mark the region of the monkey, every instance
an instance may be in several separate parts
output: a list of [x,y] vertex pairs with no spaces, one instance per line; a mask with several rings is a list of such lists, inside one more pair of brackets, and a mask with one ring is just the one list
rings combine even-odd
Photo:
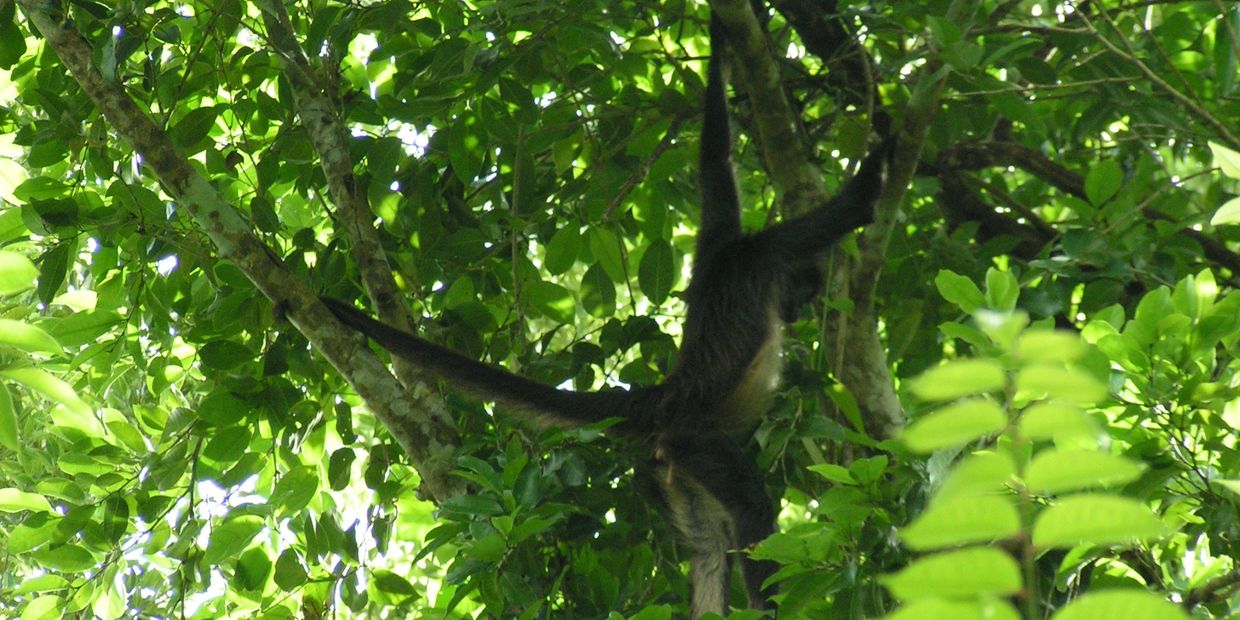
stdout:
[[762,474],[742,449],[773,403],[781,370],[781,324],[795,320],[800,308],[821,291],[824,255],[844,235],[871,222],[894,145],[887,138],[864,159],[857,174],[835,195],[808,212],[750,234],[742,232],[738,191],[731,159],[732,142],[723,68],[727,51],[724,28],[714,16],[709,23],[712,49],[708,65],[699,153],[701,212],[692,273],[687,290],[683,337],[677,361],[663,381],[655,385],[582,392],[554,388],[472,358],[376,320],[349,303],[326,297],[320,298],[340,321],[375,341],[390,352],[443,379],[477,399],[494,402],[531,424],[572,427],[618,418],[606,433],[640,448],[651,459],[634,467],[657,483],[656,501],[689,550],[690,559],[691,617],[727,612],[733,556],[738,554],[748,605],[770,611],[775,588],[764,585],[778,565],[740,554],[776,531],[774,503],[765,490]]

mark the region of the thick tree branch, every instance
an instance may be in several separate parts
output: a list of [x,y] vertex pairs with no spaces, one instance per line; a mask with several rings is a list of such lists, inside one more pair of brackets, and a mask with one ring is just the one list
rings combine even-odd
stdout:
[[[950,182],[943,176],[954,170],[976,170],[996,166],[1015,166],[1046,182],[1066,194],[1085,200],[1084,177],[1055,162],[1040,152],[1015,142],[960,142],[941,152],[934,166],[945,183]],[[1240,275],[1240,255],[1228,248],[1226,244],[1201,231],[1185,226],[1179,231],[1200,245],[1207,259]],[[1172,218],[1146,205],[1139,212],[1147,218],[1170,222],[1175,222]]]
[[798,118],[787,99],[778,66],[771,52],[768,39],[748,0],[712,0],[711,5],[714,16],[724,25],[733,54],[736,77],[750,98],[764,166],[780,194],[783,212],[787,214],[801,213],[819,204],[827,198],[821,171],[809,158],[798,130]]
[[93,51],[86,40],[62,17],[44,12],[55,5],[32,0],[21,0],[20,6],[32,24],[118,134],[136,151],[168,192],[194,219],[216,246],[221,257],[237,265],[264,295],[278,304],[286,304],[289,318],[309,340],[353,385],[408,454],[422,476],[424,492],[434,497],[447,497],[457,484],[436,454],[444,448],[435,444],[437,421],[430,419],[357,336],[340,325],[309,289],[253,233],[249,225],[231,205],[225,202],[205,176],[176,150],[170,139],[131,99],[120,84],[106,81],[93,64]]
[[[266,0],[260,6],[270,42],[288,69],[284,74],[291,85],[300,119],[318,155],[338,217],[348,238],[352,256],[359,269],[363,285],[375,311],[384,322],[413,332],[408,309],[397,287],[391,266],[381,244],[364,188],[359,187],[353,171],[354,165],[349,150],[349,141],[335,100],[334,86],[322,84],[296,39],[285,4]],[[399,358],[393,358],[393,365],[399,378],[409,388],[418,388],[411,393],[424,409],[442,421],[436,427],[437,444],[447,446],[458,443],[443,401],[427,385],[420,369]]]

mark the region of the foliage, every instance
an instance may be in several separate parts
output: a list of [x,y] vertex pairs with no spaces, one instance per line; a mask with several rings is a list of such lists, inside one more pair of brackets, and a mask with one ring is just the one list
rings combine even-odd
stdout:
[[[848,299],[820,301],[787,331],[785,390],[751,447],[782,507],[781,531],[752,552],[781,562],[781,617],[1222,618],[1240,612],[1238,410],[1240,145],[1223,119],[1239,118],[1240,8],[1228,2],[890,2],[817,4],[783,0],[767,26],[811,156],[831,185],[844,178],[885,114],[898,128],[924,71],[943,80],[916,176],[886,246],[876,295],[886,361],[910,424],[899,441],[869,435],[858,395],[834,380],[852,353],[832,349]],[[0,617],[671,617],[684,611],[686,580],[671,535],[631,474],[634,459],[595,428],[535,432],[447,390],[427,416],[447,420],[454,442],[411,455],[295,328],[278,324],[236,248],[222,248],[106,117],[30,21],[32,4],[80,30],[105,81],[120,84],[305,287],[356,300],[367,269],[349,258],[351,220],[338,214],[288,59],[275,52],[262,9],[252,3],[0,3],[0,507]],[[451,1],[297,4],[293,27],[352,137],[341,157],[380,223],[378,240],[425,336],[550,384],[582,388],[656,383],[674,363],[696,222],[694,166],[707,7],[697,3]],[[737,90],[737,162],[748,230],[778,218],[782,193],[754,135],[759,111]],[[470,493],[419,499],[423,460],[442,459]],[[796,9],[804,7],[862,44],[825,54]],[[872,58],[873,111],[849,62]],[[849,243],[838,262],[868,251]]]

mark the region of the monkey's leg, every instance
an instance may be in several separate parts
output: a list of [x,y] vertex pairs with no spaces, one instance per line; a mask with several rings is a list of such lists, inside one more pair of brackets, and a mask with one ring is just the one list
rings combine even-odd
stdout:
[[[775,532],[775,513],[773,503],[766,493],[760,473],[750,460],[733,441],[720,435],[709,434],[692,437],[685,435],[660,441],[666,460],[674,467],[674,487],[679,488],[691,486],[700,493],[704,491],[712,501],[699,501],[700,506],[709,506],[718,513],[724,512],[728,538],[723,541],[728,551],[750,547]],[[775,562],[752,560],[745,553],[740,556],[749,606],[759,609],[771,608],[769,597],[775,594],[775,587],[763,589],[761,584],[779,568]],[[725,573],[721,586],[726,601],[727,577]],[[713,518],[718,522],[723,514]]]

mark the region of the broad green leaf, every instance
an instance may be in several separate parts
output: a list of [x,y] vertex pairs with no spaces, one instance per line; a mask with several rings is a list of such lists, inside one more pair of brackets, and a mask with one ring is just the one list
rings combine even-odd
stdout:
[[946,300],[956,305],[967,314],[971,314],[985,304],[985,297],[975,283],[968,278],[948,270],[940,270],[935,279],[935,284],[941,296]]
[[226,521],[214,527],[210,533],[208,545],[203,558],[208,564],[218,564],[241,553],[265,526],[262,518],[252,515],[243,515]]
[[272,569],[273,564],[265,549],[261,546],[254,546],[245,551],[237,561],[231,582],[232,587],[240,590],[259,591],[265,586]]
[[614,283],[606,273],[599,265],[595,264],[589,267],[583,277],[580,286],[583,307],[587,313],[596,318],[604,318],[612,315],[616,308],[616,293]]
[[993,401],[983,398],[975,398],[948,405],[913,422],[899,438],[912,450],[921,454],[944,448],[959,445],[1003,429],[1007,423],[1007,418],[1002,409]]
[[582,243],[582,236],[579,228],[575,226],[570,226],[558,230],[547,243],[544,261],[544,267],[550,275],[559,275],[564,273],[573,266],[579,256]]
[[77,414],[84,415],[91,415],[93,411],[90,406],[80,399],[72,386],[58,378],[42,370],[31,367],[0,370],[0,377],[11,379],[20,383],[50,399],[63,405]]
[[45,567],[53,570],[65,572],[82,572],[96,567],[96,560],[89,550],[79,545],[73,544],[64,544],[56,546],[47,547],[34,551],[31,555],[36,562]]
[[999,391],[1004,387],[1006,380],[1004,369],[998,361],[990,359],[967,359],[957,360],[929,369],[910,382],[910,389],[919,398],[929,401],[949,400],[972,394]]
[[903,606],[895,612],[884,617],[885,620],[1020,620],[1020,616],[1007,601],[998,600],[966,601],[941,598],[927,598],[917,600]]
[[1014,594],[1023,588],[1020,568],[1008,553],[992,548],[969,548],[936,554],[915,560],[912,564],[894,574],[883,577],[881,581],[896,598],[906,601],[940,596],[954,598],[985,596],[1004,596]]
[[624,282],[626,278],[626,270],[619,240],[611,230],[597,226],[590,229],[587,234],[588,245],[593,258],[603,269],[613,282]]
[[275,565],[274,580],[278,587],[285,591],[292,591],[299,587],[307,581],[308,575],[296,552],[291,549],[285,549],[279,556]]
[[23,255],[7,251],[0,251],[0,294],[9,295],[33,288],[39,272],[32,262]]
[[1063,330],[1030,329],[1021,334],[1017,342],[1016,354],[1024,360],[1032,362],[1072,362],[1084,355],[1086,351],[1085,345],[1077,334]]
[[1082,404],[1093,404],[1106,398],[1108,394],[1108,387],[1083,370],[1052,364],[1036,364],[1022,369],[1018,374],[1016,380],[1018,391],[1031,398],[1044,397]]
[[1033,529],[1033,543],[1039,547],[1069,547],[1081,544],[1109,545],[1130,543],[1157,539],[1165,534],[1163,525],[1156,515],[1144,504],[1128,498],[1099,494],[1083,494],[1065,498],[1050,506],[1037,517]]
[[1034,440],[1068,440],[1073,439],[1094,440],[1098,437],[1099,429],[1093,421],[1080,407],[1071,404],[1055,402],[1042,402],[1033,405],[1024,410],[1018,424],[1018,430],[1023,437]]
[[943,502],[959,498],[966,498],[997,493],[1003,489],[1007,483],[1016,473],[1016,464],[1006,452],[978,452],[960,461],[951,471],[935,495],[933,502]]
[[562,286],[551,282],[541,281],[530,282],[523,291],[531,306],[547,317],[561,324],[571,323],[576,305],[571,292]]
[[1035,456],[1025,473],[1025,481],[1030,490],[1038,493],[1049,494],[1094,487],[1120,485],[1137,479],[1145,468],[1142,464],[1114,455],[1092,450],[1054,448],[1040,452]]
[[1240,223],[1240,196],[1229,200],[1219,207],[1211,218],[1210,223],[1213,226],[1227,225]]
[[1213,141],[1209,141],[1209,146],[1212,152],[1214,160],[1214,165],[1220,168],[1225,175],[1231,178],[1240,180],[1240,153]]
[[269,504],[276,508],[280,514],[285,515],[299,513],[314,497],[318,489],[319,479],[314,468],[306,466],[299,466],[291,469],[282,476],[275,485],[268,500]]
[[225,371],[233,369],[248,361],[254,360],[256,356],[249,348],[235,341],[224,339],[217,339],[204,344],[198,351],[202,362],[206,368]]
[[0,319],[0,344],[12,346],[27,352],[36,352],[60,355],[63,351],[59,343],[49,334],[37,326],[21,321],[6,319]]
[[986,288],[985,297],[988,308],[1002,311],[1009,311],[1015,308],[1020,292],[1019,284],[1011,272],[997,269],[991,267],[986,274]]
[[1070,603],[1053,616],[1053,620],[1188,620],[1189,616],[1178,606],[1153,593],[1137,589],[1114,589],[1087,593],[1079,599]]
[[168,135],[180,149],[196,152],[198,144],[207,137],[214,125],[219,112],[217,108],[212,106],[203,106],[192,110],[177,121],[175,125],[169,130]]
[[14,488],[0,488],[0,512],[16,512],[21,511],[44,512],[51,512],[52,508],[47,499],[41,494],[27,492]]
[[976,496],[935,502],[912,523],[901,531],[901,539],[913,550],[926,550],[954,546],[967,543],[997,540],[1016,535],[1020,530],[1020,519],[1016,509],[1008,498],[1001,496]]
[[1118,161],[1114,159],[1103,159],[1092,166],[1085,180],[1085,192],[1089,202],[1095,206],[1100,206],[1117,193],[1123,182],[1123,171]]
[[638,284],[653,304],[658,305],[667,299],[676,280],[676,276],[671,245],[665,240],[660,239],[652,242],[643,255],[638,267]]
[[20,620],[54,620],[64,617],[65,607],[65,602],[62,597],[54,595],[45,595],[34,599],[27,604],[21,613]]
[[857,482],[847,468],[834,464],[827,463],[808,466],[808,469],[833,482],[848,485],[857,485]]
[[18,427],[13,399],[11,394],[6,386],[0,384],[0,445],[16,452],[21,449],[18,433]]

